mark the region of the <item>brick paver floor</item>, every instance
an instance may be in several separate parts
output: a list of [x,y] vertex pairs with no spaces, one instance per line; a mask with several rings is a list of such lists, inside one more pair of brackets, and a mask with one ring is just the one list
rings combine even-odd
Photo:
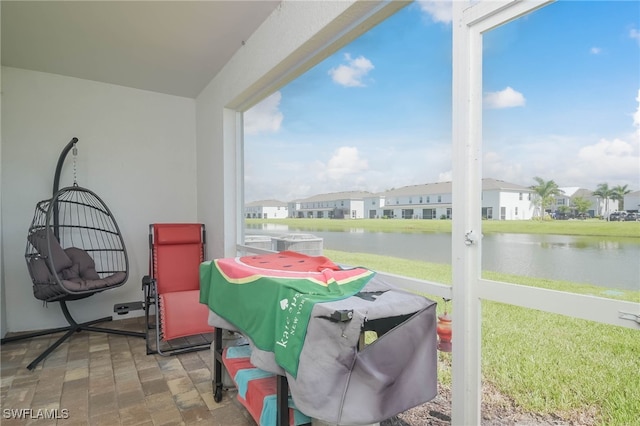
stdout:
[[[211,371],[212,365],[210,350],[206,350],[167,357],[146,354],[145,342],[142,338],[84,331],[75,334],[53,352],[32,371],[25,367],[62,334],[38,337],[4,344],[0,348],[1,383],[0,390],[1,425],[5,426],[20,425],[61,425],[65,426],[84,425],[190,425],[195,424],[227,426],[256,426],[247,412],[237,401],[232,391],[225,392],[222,402],[217,403],[213,400]],[[97,326],[144,332],[144,319],[140,317],[104,323]]]

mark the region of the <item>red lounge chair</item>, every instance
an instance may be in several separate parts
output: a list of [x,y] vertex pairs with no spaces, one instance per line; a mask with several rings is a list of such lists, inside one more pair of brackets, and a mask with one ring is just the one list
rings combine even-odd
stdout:
[[[199,266],[205,257],[205,228],[203,224],[181,223],[150,224],[149,240],[150,254],[150,272],[142,281],[145,293],[147,332],[147,354],[156,353],[168,355],[208,349],[213,338],[214,328],[208,325],[208,306],[199,303]],[[155,324],[151,324],[150,309],[155,304]],[[148,330],[156,329],[155,348]]]

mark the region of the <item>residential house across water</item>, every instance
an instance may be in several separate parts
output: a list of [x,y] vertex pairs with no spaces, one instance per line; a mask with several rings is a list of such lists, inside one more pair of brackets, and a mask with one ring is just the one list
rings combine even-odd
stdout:
[[[363,191],[354,191],[320,194],[304,199],[288,202],[288,218],[331,218],[340,219],[385,218],[408,219],[452,219],[452,182],[440,182],[407,186],[388,190],[380,193],[374,193]],[[482,217],[489,220],[527,220],[532,218],[535,212],[534,201],[535,194],[532,189],[519,185],[499,180],[487,178],[482,180]],[[256,202],[247,205],[255,206]]]
[[[379,200],[367,200],[368,212],[368,217],[431,219],[451,219],[453,210],[452,197],[452,182],[440,182],[418,185],[414,185],[390,190],[378,195]],[[534,191],[529,188],[499,180],[487,178],[482,180],[482,217],[491,220],[524,220],[531,219],[535,210],[533,201]]]
[[571,214],[575,214],[573,201],[578,198],[582,198],[590,202],[590,206],[586,214],[590,217],[594,217],[604,215],[608,212],[617,211],[618,209],[618,201],[613,199],[606,200],[599,196],[593,195],[593,191],[584,188],[574,187],[563,187],[559,189],[563,192],[555,198],[554,204],[549,209],[556,214],[563,214],[559,213],[564,209]]
[[289,217],[296,218],[321,218],[344,219],[361,219],[365,217],[364,200],[369,197],[373,197],[375,194],[364,191],[348,191],[346,192],[341,192],[315,195],[311,197],[294,201],[289,203]]
[[273,219],[288,218],[288,203],[276,200],[263,200],[249,203],[246,204],[244,208],[245,218],[249,219],[253,218],[264,219]]

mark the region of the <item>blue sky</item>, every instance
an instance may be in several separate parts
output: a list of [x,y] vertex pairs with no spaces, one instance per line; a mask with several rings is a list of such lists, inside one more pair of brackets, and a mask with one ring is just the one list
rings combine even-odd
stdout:
[[[245,113],[245,201],[269,199],[288,201],[323,193],[356,190],[377,192],[409,185],[451,180],[451,10],[448,1],[412,3]],[[534,184],[533,176],[555,181],[560,186],[594,189],[598,184],[627,185],[632,191],[640,188],[640,1],[575,1],[561,0],[484,35],[483,57],[484,99],[483,126],[483,176],[528,186]]]

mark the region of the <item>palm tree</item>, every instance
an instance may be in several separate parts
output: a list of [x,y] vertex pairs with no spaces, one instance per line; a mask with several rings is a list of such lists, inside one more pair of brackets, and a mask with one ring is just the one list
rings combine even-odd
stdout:
[[609,199],[611,199],[613,195],[613,189],[609,188],[608,183],[601,183],[593,193],[594,196],[601,197],[604,201],[605,205],[604,212],[601,214],[607,219],[609,215]]
[[619,204],[619,206],[618,210],[623,211],[624,209],[624,197],[625,195],[630,193],[631,191],[632,190],[628,189],[628,185],[621,186],[619,185],[617,186],[612,188],[611,190],[612,192],[611,199],[618,200]]
[[546,208],[550,206],[554,202],[554,197],[563,193],[563,191],[559,189],[558,185],[552,180],[547,181],[537,176],[533,178],[538,184],[530,187],[535,192],[537,196],[535,201],[537,206],[539,209],[540,219],[542,219]]

